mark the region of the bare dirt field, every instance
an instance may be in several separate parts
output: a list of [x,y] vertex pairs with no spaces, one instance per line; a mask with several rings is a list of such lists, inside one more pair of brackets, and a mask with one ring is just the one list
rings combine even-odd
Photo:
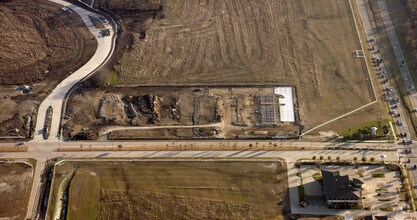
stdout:
[[33,173],[33,169],[30,165],[23,163],[0,163],[0,219],[24,219],[26,215],[27,205],[29,199],[31,187]]
[[243,219],[281,219],[287,191],[287,176],[285,166],[278,162],[166,162],[108,162],[104,163],[94,162],[67,162],[57,167],[55,171],[53,187],[50,198],[48,212],[50,217],[58,215],[60,210],[53,210],[59,200],[64,193],[58,189],[64,189],[61,183],[70,177],[71,179],[64,184],[69,186],[67,195],[69,199],[67,218],[72,219],[131,219],[137,217],[144,219]]
[[[281,121],[280,105],[286,105],[280,102],[280,95],[275,94],[274,87],[143,87],[141,88],[116,88],[104,90],[95,89],[79,91],[69,98],[65,115],[64,132],[64,137],[70,139],[101,139],[107,135],[109,139],[217,139],[272,138],[295,138],[299,136],[300,126],[297,116],[294,122]],[[295,116],[298,112],[297,107],[296,96],[294,94],[292,105],[295,109]]]
[[[0,131],[0,136],[19,135],[26,137],[28,132],[28,118],[37,110],[37,106],[55,86],[73,71],[82,66],[94,53],[96,46],[96,41],[84,25],[79,16],[74,13],[62,11],[60,6],[45,0],[17,0],[13,1],[0,1],[0,46],[0,99],[0,123],[2,127]],[[20,131],[9,134],[10,130],[16,128]],[[24,87],[18,86],[27,85]]]
[[[294,85],[298,93],[301,123],[307,129],[348,112],[374,100],[363,58],[354,58],[354,52],[361,49],[348,0],[335,1],[331,0],[278,0],[246,1],[228,0],[220,3],[216,1],[175,0],[162,2],[162,8],[131,4],[127,14],[119,13],[124,25],[121,43],[124,49],[118,51],[114,65],[109,68],[107,82],[111,85],[121,86],[152,85]],[[101,7],[118,13],[128,3],[114,0],[109,1],[101,0]]]

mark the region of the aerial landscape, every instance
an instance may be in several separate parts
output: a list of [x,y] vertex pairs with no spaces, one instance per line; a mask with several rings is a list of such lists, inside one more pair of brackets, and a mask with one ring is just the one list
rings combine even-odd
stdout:
[[417,219],[417,142],[417,61],[417,0],[407,0],[161,0],[0,0],[0,186],[0,219],[267,219]]

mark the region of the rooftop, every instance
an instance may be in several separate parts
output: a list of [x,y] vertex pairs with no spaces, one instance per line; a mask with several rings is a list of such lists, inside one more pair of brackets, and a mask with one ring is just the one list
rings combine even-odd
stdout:
[[331,200],[359,200],[360,196],[358,188],[364,183],[358,179],[350,180],[348,175],[341,176],[339,171],[333,171],[321,170],[323,182],[324,192],[326,199]]

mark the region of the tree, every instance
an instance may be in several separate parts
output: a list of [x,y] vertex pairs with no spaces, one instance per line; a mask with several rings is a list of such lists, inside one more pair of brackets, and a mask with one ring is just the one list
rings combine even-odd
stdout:
[[359,159],[356,157],[354,157],[353,160],[356,161]]

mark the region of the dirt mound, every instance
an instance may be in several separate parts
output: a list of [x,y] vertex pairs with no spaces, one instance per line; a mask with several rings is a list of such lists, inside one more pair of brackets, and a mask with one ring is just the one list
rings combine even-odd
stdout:
[[122,119],[123,121],[125,117],[124,109],[124,105],[122,101],[118,95],[106,95],[100,100],[99,105],[99,110],[98,108],[97,118],[99,118],[103,120],[105,124],[120,124]]
[[65,69],[72,69],[71,65],[82,63],[82,59],[85,53],[84,48],[87,42],[93,47],[95,47],[95,41],[91,35],[89,41],[84,41],[84,37],[80,35],[81,24],[80,20],[74,19],[69,22],[68,17],[73,17],[74,13],[67,13],[61,10],[59,6],[44,0],[17,0],[15,1],[4,1],[0,2],[0,30],[0,43],[2,46],[0,49],[0,84],[30,84],[41,81],[48,77],[54,77],[61,76],[66,73]]

